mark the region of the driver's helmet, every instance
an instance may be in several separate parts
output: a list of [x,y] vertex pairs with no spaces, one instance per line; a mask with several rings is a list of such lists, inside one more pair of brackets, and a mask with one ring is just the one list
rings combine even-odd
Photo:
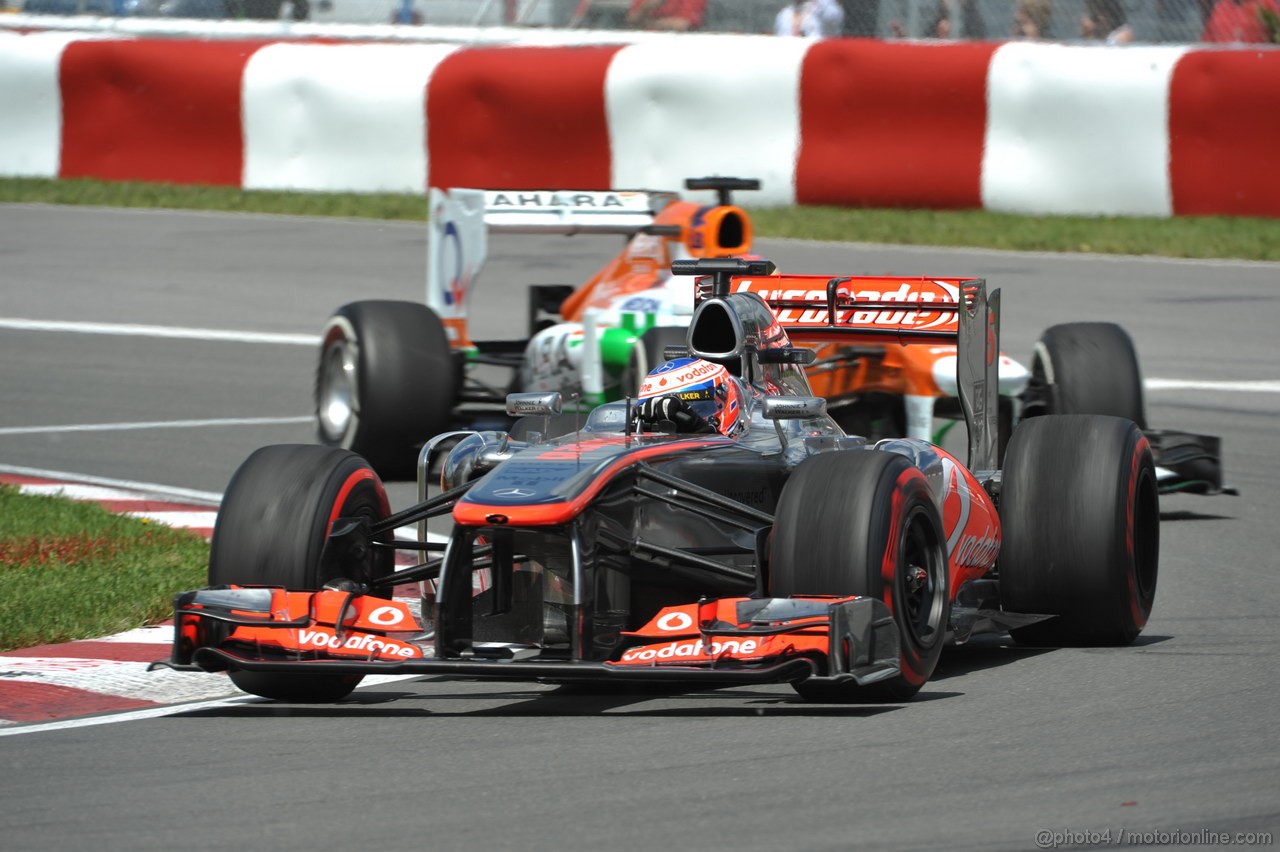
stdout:
[[737,381],[724,366],[700,359],[683,357],[666,362],[650,372],[642,383],[638,395],[640,401],[653,398],[669,396],[680,400],[722,435],[734,436],[744,428],[742,392]]

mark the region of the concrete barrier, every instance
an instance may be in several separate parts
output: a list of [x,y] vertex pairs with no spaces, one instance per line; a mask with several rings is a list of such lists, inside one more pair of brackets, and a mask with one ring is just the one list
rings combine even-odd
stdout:
[[745,204],[791,204],[993,210],[1035,214],[1280,216],[1280,172],[1272,164],[1280,143],[1280,50],[1150,46],[1092,47],[1039,43],[919,43],[845,39],[817,42],[761,36],[666,36],[627,44],[531,45],[174,39],[2,32],[0,41],[0,175],[95,178],[304,190],[423,193],[428,185],[475,185],[511,188],[678,188],[687,176],[714,173],[761,177],[764,189],[741,198]]

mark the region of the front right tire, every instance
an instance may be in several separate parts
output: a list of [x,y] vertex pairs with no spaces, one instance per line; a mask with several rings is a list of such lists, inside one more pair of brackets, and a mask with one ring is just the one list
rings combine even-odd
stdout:
[[1019,643],[1043,645],[1126,645],[1133,641],[1148,621],[1156,590],[1159,556],[1159,517],[1158,490],[1149,442],[1134,422],[1120,418],[1089,415],[1061,415],[1032,418],[1019,424],[1009,444],[1003,476],[1000,505],[1003,540],[997,565],[1001,603],[1010,612],[1050,614],[1056,617],[1009,632]]

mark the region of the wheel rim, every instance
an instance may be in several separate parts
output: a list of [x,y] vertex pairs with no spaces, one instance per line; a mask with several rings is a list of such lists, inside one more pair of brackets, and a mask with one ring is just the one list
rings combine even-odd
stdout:
[[339,444],[343,441],[354,418],[356,391],[356,372],[355,353],[345,340],[338,340],[328,346],[323,356],[318,393],[318,416],[320,429],[325,440],[330,443]]
[[923,512],[917,511],[912,514],[903,536],[901,582],[899,592],[902,605],[903,622],[914,644],[928,648],[939,639],[945,603],[945,563],[941,555],[936,532]]

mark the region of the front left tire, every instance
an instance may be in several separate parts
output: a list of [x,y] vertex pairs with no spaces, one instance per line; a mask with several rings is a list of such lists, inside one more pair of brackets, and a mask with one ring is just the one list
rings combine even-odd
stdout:
[[907,700],[916,694],[932,675],[941,654],[949,609],[949,571],[941,519],[924,474],[903,456],[870,450],[819,454],[800,463],[785,485],[776,510],[769,565],[769,590],[774,598],[796,595],[856,595],[877,598],[887,605],[899,630],[901,674],[868,686],[802,681],[794,685],[798,693],[809,700],[877,702]]
[[[208,579],[210,586],[233,585],[283,586],[292,591],[318,590],[337,577],[338,566],[324,564],[322,555],[331,524],[339,517],[365,519],[372,523],[388,517],[391,511],[382,481],[364,459],[348,451],[313,445],[273,445],[256,450],[235,472],[222,500],[211,543]],[[363,675],[231,671],[231,681],[243,691],[266,698],[292,702],[333,702],[347,695],[359,684]],[[368,548],[358,561],[342,564],[343,578],[363,584],[389,575],[394,569],[394,554],[390,548]]]

